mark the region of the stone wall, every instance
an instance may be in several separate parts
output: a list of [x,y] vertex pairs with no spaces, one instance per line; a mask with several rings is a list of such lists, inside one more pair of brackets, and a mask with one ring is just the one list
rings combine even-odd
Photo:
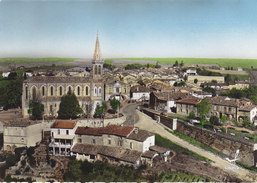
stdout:
[[[257,154],[255,158],[254,159],[254,154],[256,154],[257,144],[254,144],[243,140],[237,139],[225,134],[216,133],[208,130],[202,129],[186,122],[180,121],[182,120],[177,120],[177,131],[181,133],[191,137],[213,148],[227,156],[231,158],[234,158],[236,150],[239,149],[240,153],[239,154],[240,158],[239,162],[246,164],[250,166],[256,166],[257,158]],[[173,127],[173,118],[164,116],[149,110],[143,110],[145,109],[141,110],[146,114],[150,116],[154,119],[156,119],[156,115],[160,115],[160,122],[166,126],[172,129]]]

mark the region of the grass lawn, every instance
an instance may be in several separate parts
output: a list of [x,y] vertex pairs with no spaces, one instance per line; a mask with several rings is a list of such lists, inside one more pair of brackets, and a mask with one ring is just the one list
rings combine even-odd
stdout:
[[166,130],[180,138],[190,143],[191,144],[192,144],[203,149],[211,152],[219,156],[224,157],[224,154],[220,152],[219,152],[211,147],[199,141],[195,140],[195,139],[188,136],[177,131],[172,131],[168,129],[165,128]]
[[200,160],[208,162],[209,162],[213,161],[209,159],[194,152],[189,150],[189,149],[182,147],[173,142],[166,138],[161,136],[162,135],[156,134],[155,135],[155,141],[156,145],[163,147],[165,147],[180,153],[185,154]]
[[7,58],[0,58],[0,65],[18,64],[27,63],[44,62],[72,62],[76,59],[74,58],[64,58],[54,57],[40,58],[18,57],[9,57]]
[[[151,60],[156,61],[161,64],[173,65],[174,64],[176,60],[180,63],[183,59],[183,63],[186,64],[194,63],[203,64],[217,64],[221,67],[232,67],[236,68],[237,67],[241,67],[246,69],[250,69],[252,65],[255,68],[257,68],[257,59],[239,59],[221,58],[152,58],[146,57],[144,58],[115,58],[116,61],[117,60],[119,59],[124,60]],[[110,59],[106,59],[105,61],[109,63],[114,59],[114,58]]]

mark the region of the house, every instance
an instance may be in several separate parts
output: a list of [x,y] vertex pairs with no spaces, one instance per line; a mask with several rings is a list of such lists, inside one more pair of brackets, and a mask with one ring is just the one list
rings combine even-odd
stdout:
[[[130,88],[128,84],[118,81],[115,79],[111,79],[109,78],[105,84],[104,86],[105,90],[104,98],[106,101],[113,98],[114,97],[118,100],[122,99],[129,98]],[[120,98],[121,97],[123,98]]]
[[77,125],[76,121],[69,121],[65,120],[61,121],[62,120],[56,120],[51,127],[51,142],[49,145],[49,151],[51,155],[60,155],[69,156],[71,148],[74,146],[75,142],[75,131],[77,127]]
[[11,72],[3,72],[2,75],[2,77],[8,77],[10,73]]
[[146,87],[140,85],[136,85],[136,86],[131,87],[130,92],[130,96],[131,100],[142,101],[148,101],[150,97],[150,89]]
[[196,76],[197,74],[197,70],[194,68],[189,68],[191,69],[187,69],[185,73],[184,74],[184,75],[189,76]]
[[[112,164],[118,164],[131,165],[137,167],[143,164],[147,164],[151,166],[155,157],[160,156],[160,152],[158,151],[158,146],[155,146],[155,136],[153,133],[130,126],[125,126],[111,125],[104,128],[98,128],[78,127],[75,133],[76,135],[76,143],[71,151],[71,155],[76,157],[76,159],[81,160],[94,161],[98,160],[102,161],[106,161]],[[164,152],[161,152],[163,156],[169,156],[170,150],[168,149],[164,149]]]
[[199,103],[200,103],[201,99],[197,98],[182,98],[184,99],[176,100],[177,110],[177,114],[185,116],[189,116],[189,114],[192,110],[196,115],[198,114],[196,105]]
[[176,112],[177,105],[176,104],[176,100],[183,99],[183,98],[187,98],[190,96],[186,93],[184,93],[180,91],[178,92],[174,91],[171,91],[167,92],[153,92],[150,94],[149,107],[155,110],[171,113],[172,112]]
[[224,96],[215,96],[217,97],[206,98],[209,104],[211,104],[211,108],[209,113],[208,116],[217,116],[219,119],[223,116],[221,115],[225,115],[229,121],[234,121],[234,120],[238,121],[242,121],[245,115],[246,116],[247,116],[250,121],[253,122],[255,117],[256,117],[256,107],[252,101],[248,99],[239,99],[231,98]]
[[51,126],[53,122],[51,121],[33,121],[26,119],[17,119],[13,121],[9,121],[8,123],[4,124],[3,131],[3,136],[4,142],[3,146],[5,151],[13,151],[18,147],[28,147],[35,146],[39,143],[40,143],[43,137],[44,131],[49,131]]

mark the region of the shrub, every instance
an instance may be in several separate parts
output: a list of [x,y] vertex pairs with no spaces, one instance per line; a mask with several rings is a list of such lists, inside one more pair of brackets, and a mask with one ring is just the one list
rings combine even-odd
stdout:
[[219,119],[215,116],[211,116],[209,121],[211,121],[209,122],[213,125],[219,125]]
[[194,119],[195,117],[195,113],[196,112],[192,111],[189,113],[189,117],[190,119]]

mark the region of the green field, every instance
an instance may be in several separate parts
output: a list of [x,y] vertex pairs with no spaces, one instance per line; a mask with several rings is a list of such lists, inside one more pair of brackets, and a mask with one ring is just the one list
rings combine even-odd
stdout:
[[20,57],[9,57],[7,58],[0,58],[0,65],[18,64],[28,63],[43,62],[72,62],[76,59],[74,58],[67,58],[55,57],[39,58]]
[[183,59],[184,64],[196,63],[201,64],[217,64],[221,67],[232,67],[236,68],[237,67],[241,67],[245,69],[250,69],[252,65],[255,68],[257,68],[257,59],[240,59],[220,58],[154,58],[146,57],[144,58],[114,58],[106,59],[105,62],[107,63],[111,63],[111,61],[115,59],[116,60],[151,60],[156,61],[161,64],[173,65],[174,64],[176,60],[180,63]]

